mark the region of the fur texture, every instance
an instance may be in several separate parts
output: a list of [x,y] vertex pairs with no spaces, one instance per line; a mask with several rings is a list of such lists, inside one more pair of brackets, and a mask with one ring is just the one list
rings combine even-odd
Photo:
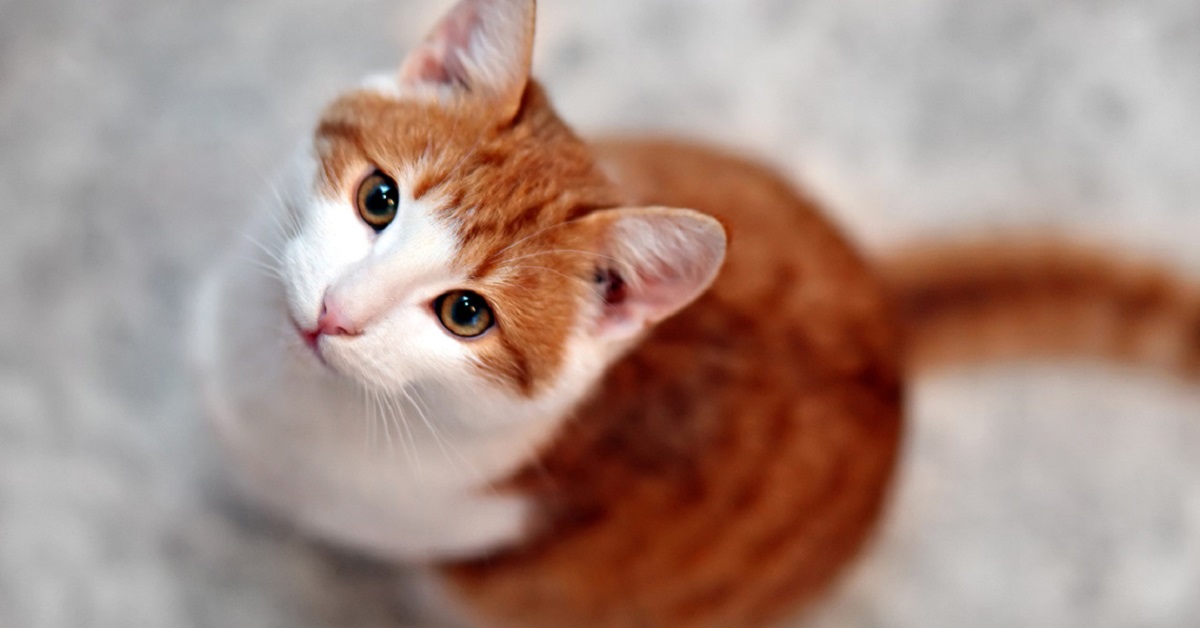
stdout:
[[[883,282],[806,197],[758,163],[671,141],[630,140],[588,145],[572,133],[528,74],[535,10],[533,0],[461,0],[403,65],[392,85],[377,80],[340,98],[325,111],[256,247],[244,254],[269,271],[257,276],[240,257],[214,274],[203,345],[215,424],[250,493],[311,533],[385,557],[432,564],[465,615],[483,626],[751,626],[794,612],[828,585],[863,544],[883,508],[900,438],[905,360],[939,344],[960,349],[957,337],[979,325],[1029,332],[1028,308],[1069,304],[1117,311],[1108,328],[1142,329],[1165,320],[1179,368],[1196,368],[1195,293],[1166,279],[1130,279],[1117,267],[1074,256],[1007,255],[988,249],[896,262]],[[440,326],[432,305],[441,294],[464,288],[485,296],[496,314],[496,326],[479,338],[457,339]],[[401,192],[397,219],[377,234],[359,219],[354,205],[359,184],[376,170],[394,178]],[[334,335],[309,332],[332,307],[357,333]],[[1086,338],[1049,346],[1039,330],[1027,344],[1054,351],[1090,349]],[[378,427],[404,451],[379,448]]]
[[1096,249],[1048,238],[1009,239],[914,247],[880,262],[899,304],[909,336],[909,354],[914,366],[1041,355],[1082,355],[1150,365],[1187,377],[1200,376],[1200,290],[1157,265],[1119,258]]

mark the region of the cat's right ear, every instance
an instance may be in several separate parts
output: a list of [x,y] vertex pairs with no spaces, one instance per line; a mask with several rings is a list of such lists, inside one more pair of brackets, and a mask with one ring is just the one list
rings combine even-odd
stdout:
[[603,301],[592,334],[605,339],[621,341],[631,338],[675,313],[696,299],[711,285],[724,261],[727,239],[723,226],[714,218],[692,210],[656,207],[603,210],[594,213],[580,220],[598,227],[599,269],[597,276],[603,295]]
[[431,94],[441,98],[466,96],[484,98],[506,122],[517,115],[530,74],[536,9],[536,0],[459,0],[402,64],[399,76],[401,88],[408,93]]

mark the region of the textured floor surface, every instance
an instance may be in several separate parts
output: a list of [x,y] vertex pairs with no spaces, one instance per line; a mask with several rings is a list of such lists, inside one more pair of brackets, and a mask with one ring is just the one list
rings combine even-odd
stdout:
[[[396,612],[388,570],[311,547],[235,506],[206,480],[204,437],[182,347],[191,284],[206,262],[232,237],[321,102],[365,72],[389,67],[446,3],[429,1],[0,0],[0,497],[0,626],[11,628],[231,626],[353,628],[390,625]],[[830,202],[832,214],[872,249],[919,236],[1007,227],[1059,228],[1172,261],[1200,277],[1200,5],[1193,0],[595,0],[543,0],[536,66],[567,117],[586,131],[662,129],[720,141],[769,158]],[[1196,626],[1200,617],[1200,392],[1141,373],[1059,365],[985,370],[927,380],[918,387],[902,482],[881,539],[835,595],[809,619],[819,626]]]

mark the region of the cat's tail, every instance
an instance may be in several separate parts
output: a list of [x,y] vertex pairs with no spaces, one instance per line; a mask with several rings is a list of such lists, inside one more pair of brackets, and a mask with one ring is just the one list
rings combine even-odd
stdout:
[[1024,357],[1087,356],[1159,367],[1191,379],[1200,379],[1200,285],[1162,267],[1104,253],[1100,249],[1044,239],[1033,242],[1010,239],[913,248],[879,260],[879,268],[892,291],[907,326],[910,365],[919,369],[951,362],[990,361]]

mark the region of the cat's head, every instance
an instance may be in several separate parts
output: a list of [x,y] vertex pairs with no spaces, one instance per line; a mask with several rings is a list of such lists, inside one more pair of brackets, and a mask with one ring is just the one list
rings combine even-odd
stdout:
[[332,370],[374,388],[397,392],[409,385],[429,385],[486,405],[558,411],[577,400],[615,358],[647,329],[685,306],[709,286],[723,259],[727,237],[713,218],[685,209],[622,206],[622,196],[598,169],[588,148],[557,118],[539,87],[529,77],[535,8],[533,0],[461,0],[404,62],[398,74],[341,97],[324,111],[313,142],[314,165],[302,186],[312,191],[292,208],[299,227],[285,244],[283,256],[289,315],[297,331]]

